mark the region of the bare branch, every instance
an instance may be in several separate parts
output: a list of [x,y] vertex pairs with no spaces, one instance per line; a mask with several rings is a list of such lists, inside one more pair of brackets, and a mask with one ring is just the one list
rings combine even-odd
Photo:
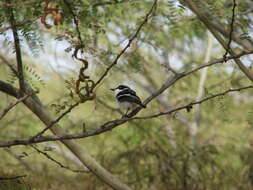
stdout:
[[[205,67],[208,67],[218,63],[223,63],[225,62],[224,58],[219,58],[221,59],[217,59],[213,61],[210,61],[191,70],[184,72],[184,74],[188,74],[187,75],[191,73],[195,72]],[[246,55],[252,54],[253,52],[253,50],[249,51],[242,51],[241,53],[232,55],[231,56],[227,56],[226,61],[233,59],[236,59]]]
[[[123,183],[115,177],[108,171],[98,163],[95,159],[91,157],[87,151],[86,152],[84,148],[81,148],[78,144],[73,141],[69,140],[65,141],[66,140],[61,140],[62,143],[79,159],[84,166],[85,166],[99,178],[105,183],[114,189],[131,190],[131,188],[127,186],[127,185]],[[49,126],[53,120],[41,103],[39,99],[38,100],[34,97],[32,96],[24,100],[24,104],[43,122],[46,126]],[[6,93],[15,97],[18,97],[18,90],[7,83],[3,82],[0,81],[0,91],[2,91]],[[50,129],[53,133],[53,134],[57,136],[61,134],[63,134],[63,130],[57,125],[59,127],[54,127]],[[27,91],[31,88],[27,83],[26,88]],[[5,89],[8,88],[8,90]],[[4,146],[7,147],[9,146]]]
[[[84,137],[94,136],[108,131],[111,130],[116,127],[123,124],[128,121],[135,119],[138,119],[138,117],[132,117],[137,114],[141,109],[142,108],[138,107],[129,114],[128,117],[106,122],[97,129],[78,134],[60,134],[56,136],[42,136],[35,138],[32,137],[27,139],[20,139],[5,141],[0,141],[0,147],[7,147],[17,145],[26,145],[34,143],[39,143],[49,141],[53,141],[71,139],[86,138]],[[224,61],[223,57],[219,59],[215,60],[201,65],[191,70],[180,73],[171,78],[168,78],[166,82],[163,84],[161,88],[156,91],[149,97],[144,101],[144,106],[166,90],[168,88],[174,84],[178,80],[201,69],[215,64],[221,63],[225,62]],[[227,59],[232,59],[236,57],[240,57],[248,54],[253,53],[253,49],[252,52],[243,52],[239,54],[232,56],[228,56]],[[178,111],[179,110],[188,108],[193,105],[197,104],[196,102],[190,104],[183,107],[176,108],[174,112]],[[239,91],[239,89],[232,89],[228,91]],[[246,87],[241,90],[245,89],[250,88],[252,87]],[[0,82],[0,91],[1,89],[1,80]],[[170,113],[164,112],[168,115]],[[217,95],[213,97],[210,98],[213,98],[217,96]],[[227,93],[229,92],[225,92],[225,94]],[[205,100],[206,101],[209,99]]]
[[[195,4],[192,0],[191,2],[187,0],[183,0],[187,5],[199,18],[207,27],[208,29],[211,28],[212,28],[219,32],[223,37],[228,38],[229,38],[229,35],[230,31],[225,28],[223,23],[220,22],[220,19],[214,18],[211,14],[210,16],[209,10],[204,10],[200,7],[202,7],[201,3],[205,1],[198,1],[198,4]],[[233,41],[235,41],[235,42],[243,47],[247,50],[252,50],[253,46],[252,42],[248,38],[247,40],[240,38],[241,34],[237,34],[233,33],[232,36]]]
[[[203,11],[199,10],[199,8],[195,4],[193,1],[189,0],[183,0],[186,4],[199,18],[206,26],[209,30],[219,42],[223,47],[223,48],[228,50],[229,54],[233,56],[236,55],[234,51],[231,49],[227,49],[227,45],[216,29],[213,24],[208,17],[204,14],[203,15]],[[253,81],[253,73],[246,67],[244,65],[239,58],[235,58],[234,59],[236,63],[243,73],[247,76],[249,80]],[[252,48],[245,48],[247,49],[252,50]],[[243,45],[248,47],[248,45],[242,44]],[[225,62],[225,59],[224,60]],[[227,62],[227,59],[226,60]]]
[[58,161],[53,158],[48,154],[47,153],[40,150],[35,146],[31,145],[29,145],[39,153],[42,154],[48,159],[52,161],[62,168],[63,168],[76,173],[87,173],[88,171],[83,170],[79,170],[73,169],[67,166],[65,166]]
[[14,107],[18,104],[26,99],[31,95],[28,94],[19,99],[14,103],[10,104],[7,108],[6,107],[0,115],[0,120]]
[[211,95],[198,101],[193,102],[186,105],[175,108],[166,112],[162,112],[155,114],[147,116],[141,117],[133,117],[129,118],[127,117],[107,122],[104,124],[99,128],[98,129],[82,133],[76,134],[63,134],[55,136],[41,136],[35,139],[20,139],[5,141],[0,141],[0,147],[8,147],[16,145],[28,145],[34,143],[38,143],[50,141],[73,139],[86,138],[84,137],[94,136],[108,131],[128,121],[135,120],[140,120],[156,118],[162,116],[171,114],[180,110],[186,109],[187,110],[191,110],[194,105],[200,104],[214,98],[225,95],[232,92],[244,90],[248,89],[253,88],[252,84],[251,86],[243,87],[241,88],[229,89],[223,92],[217,94]]
[[114,66],[118,63],[118,61],[120,58],[130,46],[133,41],[138,35],[142,28],[148,21],[149,18],[153,12],[153,11],[155,8],[157,4],[158,0],[154,0],[154,2],[150,10],[146,15],[144,20],[143,21],[139,26],[134,34],[129,40],[127,44],[122,50],[116,57],[112,64],[110,65],[109,66],[101,76],[98,80],[93,87],[93,89],[104,79],[112,68]]
[[48,126],[38,133],[31,138],[32,139],[34,139],[40,136],[44,133],[49,129],[55,125],[57,123],[66,115],[72,111],[72,109],[79,105],[79,102],[76,103],[72,105],[63,113]]
[[226,51],[223,57],[224,57],[225,61],[227,56],[227,55],[230,48],[230,47],[232,40],[232,36],[234,28],[235,13],[235,9],[237,4],[236,5],[236,0],[233,0],[233,4],[232,15],[231,21],[230,28],[229,38]]
[[190,103],[186,105],[182,106],[179,107],[166,112],[161,112],[157,114],[154,114],[149,116],[141,117],[135,117],[130,119],[149,119],[158,117],[170,114],[176,112],[180,110],[185,109],[188,111],[191,110],[194,105],[201,104],[204,102],[217,97],[227,95],[225,94],[230,93],[232,92],[244,90],[248,89],[253,88],[253,86],[251,85],[249,86],[240,88],[230,89],[227,90],[223,92],[217,94],[211,95],[201,100]]

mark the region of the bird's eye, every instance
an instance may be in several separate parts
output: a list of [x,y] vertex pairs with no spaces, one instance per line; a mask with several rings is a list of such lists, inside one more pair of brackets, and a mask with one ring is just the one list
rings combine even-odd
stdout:
[[128,88],[128,87],[124,85],[121,85],[117,87],[117,89],[122,90]]
[[121,90],[125,87],[122,86],[118,86],[118,89]]

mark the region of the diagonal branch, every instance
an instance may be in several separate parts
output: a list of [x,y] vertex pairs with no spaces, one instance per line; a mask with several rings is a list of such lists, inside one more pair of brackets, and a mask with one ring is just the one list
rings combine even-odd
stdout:
[[149,18],[152,14],[157,4],[158,0],[154,0],[154,2],[150,10],[146,15],[143,21],[139,26],[134,34],[129,40],[127,44],[122,50],[116,57],[114,61],[113,61],[111,65],[109,65],[105,71],[98,80],[93,87],[92,91],[99,83],[103,82],[102,81],[107,75],[114,65],[115,66],[118,62],[118,61],[121,57],[126,51],[130,46],[134,39],[137,37],[141,30],[143,26],[147,23]]
[[[87,167],[90,171],[105,183],[113,189],[127,190],[131,190],[132,189],[112,175],[112,174],[99,164],[95,159],[90,156],[88,152],[83,148],[85,147],[80,147],[78,144],[73,141],[69,140],[61,140],[61,141],[78,159],[82,162],[83,166]],[[24,100],[24,104],[47,126],[49,126],[52,122],[53,121],[52,117],[48,114],[46,109],[36,99],[31,96]],[[0,91],[4,92],[7,94],[15,97],[18,98],[19,94],[18,89],[15,88],[11,85],[2,81],[0,81]],[[56,126],[55,126],[50,129],[53,133],[55,136],[59,136],[64,133],[63,132],[63,131],[57,123]],[[19,142],[18,139],[17,142]]]
[[[225,41],[224,41],[220,35],[215,29],[213,26],[213,25],[205,14],[203,14],[203,13],[192,0],[184,0],[185,4],[189,7],[190,10],[196,14],[201,21],[202,22],[203,22],[208,29],[214,36],[223,47],[223,48],[229,52],[229,54],[233,56],[236,55],[234,51],[231,49],[227,49],[227,45]],[[248,78],[250,80],[253,82],[253,73],[246,67],[244,65],[241,61],[240,59],[236,58],[234,59],[236,63],[241,70]]]
[[162,112],[148,116],[140,117],[135,117],[131,119],[149,119],[158,117],[171,114],[180,110],[187,109],[185,110],[190,111],[194,105],[198,105],[203,103],[211,99],[213,99],[220,96],[223,96],[229,93],[233,92],[240,91],[248,89],[253,88],[253,86],[252,85],[248,86],[240,88],[229,89],[223,92],[212,95],[209,96],[198,101],[193,102],[183,106],[181,106],[177,108],[164,112]]
[[18,104],[26,99],[31,95],[28,94],[24,96],[23,97],[18,99],[16,102],[11,104],[3,110],[3,111],[0,115],[0,120],[14,107]]
[[[34,143],[39,143],[49,141],[65,140],[83,138],[91,136],[99,135],[100,134],[111,130],[116,127],[125,123],[131,120],[138,119],[138,117],[132,117],[134,116],[142,109],[138,107],[129,114],[128,117],[123,118],[110,121],[107,122],[102,125],[97,129],[78,134],[57,134],[57,136],[40,136],[34,139],[35,138],[20,139],[5,141],[0,141],[0,147],[7,147],[17,145],[26,145]],[[183,72],[167,79],[167,81],[162,85],[160,89],[156,90],[153,94],[144,101],[144,105],[148,104],[151,101],[155,98],[162,93],[176,82],[184,77],[185,77],[193,73],[198,71],[203,68],[214,65],[214,64],[223,63],[225,59],[221,58],[216,60],[215,60],[201,65],[188,71]],[[229,56],[228,55],[227,60],[233,59],[236,57],[240,57],[249,54],[253,53],[253,50],[249,52],[243,52],[239,54],[233,56]],[[227,92],[225,92],[225,94],[230,92],[231,91],[237,91],[245,89],[252,88],[252,86],[248,87],[245,87],[241,89],[231,89]],[[191,106],[196,104],[196,102],[179,108],[181,109],[185,109],[190,107]],[[0,83],[0,91],[5,88],[1,88],[1,80]],[[174,111],[173,112],[179,111],[177,107]],[[210,99],[210,98],[205,100],[206,101]],[[212,98],[213,98],[217,96],[217,95],[213,97]],[[203,101],[203,98],[202,100],[199,101]],[[14,91],[16,90],[11,90]],[[51,128],[54,129],[56,128]]]
[[[236,55],[234,51],[231,49],[227,49],[227,45],[225,41],[224,41],[220,35],[215,29],[213,26],[213,25],[205,14],[204,15],[200,9],[199,11],[199,9],[192,0],[183,0],[187,6],[188,6],[191,11],[195,13],[198,17],[205,25],[208,29],[214,36],[219,42],[223,47],[225,49],[229,52],[229,54],[233,56]],[[253,73],[246,67],[244,65],[239,58],[236,58],[234,59],[236,63],[241,70],[248,78],[250,80],[253,82]],[[251,48],[250,50],[252,50]],[[224,60],[225,62],[225,59]]]
[[55,163],[62,168],[63,168],[76,173],[87,173],[87,171],[83,170],[79,170],[73,169],[69,167],[64,165],[50,156],[48,153],[42,151],[35,146],[31,145],[29,145],[39,153],[42,154],[48,159]]
[[74,104],[69,107],[66,111],[61,114],[58,118],[51,122],[51,124],[49,125],[41,131],[32,137],[30,138],[34,139],[40,136],[55,125],[57,123],[66,115],[70,112],[71,112],[73,108],[79,105],[79,102],[78,102]]

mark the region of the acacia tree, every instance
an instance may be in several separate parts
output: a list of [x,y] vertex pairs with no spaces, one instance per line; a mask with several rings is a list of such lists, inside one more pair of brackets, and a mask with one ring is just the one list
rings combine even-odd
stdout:
[[[164,126],[164,132],[170,140],[170,145],[178,149],[170,117],[162,120],[162,116],[172,116],[180,123],[188,127],[189,138],[187,141],[193,149],[198,144],[196,139],[201,116],[200,104],[218,97],[223,97],[231,92],[248,90],[252,88],[253,76],[252,70],[240,58],[249,56],[253,51],[251,38],[247,36],[252,21],[249,7],[253,6],[250,1],[240,2],[233,1],[229,2],[219,0],[207,2],[187,0],[179,1],[133,1],[129,0],[96,2],[92,1],[50,0],[33,1],[29,0],[23,2],[6,0],[1,3],[1,26],[0,30],[3,44],[0,56],[3,67],[9,67],[13,76],[3,75],[0,81],[0,91],[18,99],[9,105],[5,104],[0,116],[1,120],[6,117],[11,109],[16,109],[16,105],[23,103],[37,117],[41,120],[45,127],[41,130],[37,129],[35,134],[22,138],[17,134],[14,139],[1,139],[0,147],[8,147],[20,145],[29,145],[52,141],[60,141],[79,159],[84,166],[102,181],[114,189],[133,189],[128,185],[121,181],[102,166],[85,150],[85,145],[81,147],[74,139],[96,136],[110,131],[114,128],[130,122],[139,121],[147,121],[148,125],[152,125],[153,118],[161,118],[161,122]],[[72,131],[69,134],[59,122],[68,116],[70,112],[82,106],[86,107],[86,114],[93,111],[86,105],[97,102],[112,110],[109,102],[113,98],[104,100],[103,93],[107,93],[103,87],[111,87],[117,85],[116,79],[121,80],[123,75],[138,86],[146,91],[147,97],[144,102],[148,110],[141,116],[136,115],[143,111],[139,106],[126,116],[122,115],[115,118],[109,118],[96,119],[95,127],[88,126],[89,121],[82,121],[83,132]],[[48,48],[46,39],[52,39],[56,41],[69,43],[66,49],[69,57],[79,64],[78,68],[74,66],[75,72],[65,82],[68,86],[65,90],[68,94],[64,101],[58,104],[54,102],[50,108],[46,108],[43,100],[37,95],[49,89],[42,88],[38,91],[34,82],[43,83],[41,78],[33,72],[33,65],[24,59],[32,56],[27,52],[32,52],[33,56],[37,55],[41,47]],[[223,80],[207,79],[207,71],[208,67],[219,68],[226,77],[230,86],[215,93],[208,93],[208,89],[205,84],[207,80],[217,83]],[[185,89],[192,97],[197,90],[197,98],[185,99],[176,106],[178,100],[170,101],[166,99],[181,96]],[[233,69],[241,73],[237,75],[224,71],[231,60],[238,66]],[[204,59],[199,55],[200,47],[206,47],[206,43],[208,47],[204,52]],[[201,72],[199,84],[194,78],[199,71]],[[220,72],[213,70],[212,77],[217,78]],[[178,91],[167,94],[172,87],[178,88]],[[217,47],[217,55],[212,54],[212,47]],[[57,115],[50,114],[50,109],[57,110]],[[138,71],[138,77],[134,77],[134,71]],[[50,130],[54,135],[45,135]],[[34,149],[42,153],[39,149],[33,146]],[[181,111],[179,110],[186,110],[186,115]],[[188,87],[183,87],[185,82]],[[196,111],[191,110],[196,106]],[[188,185],[183,184],[183,189]],[[211,33],[207,36],[207,30]],[[15,61],[11,58],[15,55]],[[246,63],[251,59],[245,59]],[[64,83],[61,79],[59,83]],[[180,62],[181,66],[176,65]]]

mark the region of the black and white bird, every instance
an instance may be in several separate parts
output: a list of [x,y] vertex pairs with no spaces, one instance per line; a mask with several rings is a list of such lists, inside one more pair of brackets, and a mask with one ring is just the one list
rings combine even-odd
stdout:
[[140,106],[143,108],[147,108],[146,107],[142,102],[141,99],[137,96],[136,92],[129,87],[125,85],[120,85],[117,87],[110,90],[114,91],[116,94],[116,99],[120,107],[127,110],[126,113],[126,115],[129,110],[133,109],[139,105]]

